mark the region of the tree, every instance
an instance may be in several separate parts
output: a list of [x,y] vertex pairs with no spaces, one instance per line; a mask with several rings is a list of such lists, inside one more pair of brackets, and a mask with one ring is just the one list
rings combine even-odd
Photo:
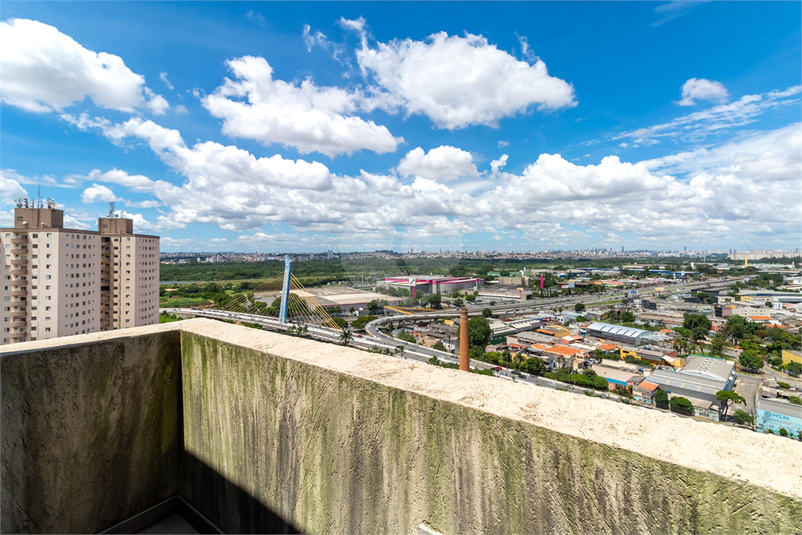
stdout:
[[576,312],[583,312],[586,308],[584,304],[582,303],[576,303],[574,308]]
[[428,361],[428,363],[437,366],[439,366],[439,360],[437,356],[432,356]]
[[785,428],[780,428],[779,431],[780,436],[786,437],[789,433],[788,432]]
[[752,350],[744,350],[739,357],[739,363],[743,368],[757,372],[762,368],[764,363],[763,359],[756,351]]
[[654,398],[654,402],[658,408],[667,409],[669,408],[669,401],[668,394],[663,390],[658,389],[655,393]]
[[489,308],[485,308],[484,310],[483,308],[482,315],[486,318],[491,317],[493,313],[492,310]]
[[387,303],[387,301],[374,299],[368,303],[368,311],[370,315],[375,315],[382,311],[384,307]]
[[466,295],[465,300],[471,303],[472,303],[476,301],[477,296],[472,294],[468,294],[470,295]]
[[461,307],[463,304],[463,300],[459,297],[455,299],[453,303],[455,307]]
[[413,335],[412,334],[405,331],[401,331],[397,336],[398,339],[411,343],[417,343],[417,341]]
[[729,317],[721,332],[726,336],[732,340],[735,345],[748,333],[749,326],[744,317],[737,315]]
[[635,316],[632,312],[628,311],[625,311],[621,313],[621,321],[624,323],[631,323],[635,321]]
[[395,353],[400,356],[400,357],[405,358],[404,353],[405,353],[405,349],[403,345],[400,345],[395,348]]
[[712,323],[708,317],[703,314],[685,314],[683,324],[683,328],[690,330],[692,333],[696,328],[700,332],[704,332],[705,334],[712,328]]
[[773,304],[771,300],[765,302],[765,306],[769,308],[773,308]]
[[592,369],[589,368],[582,371],[582,374],[587,377],[597,377],[597,372]]
[[442,351],[446,351],[446,347],[444,345],[441,341],[437,341],[432,347],[433,349]]
[[686,398],[680,396],[676,396],[671,398],[669,404],[672,411],[678,413],[692,416],[694,413],[694,408],[691,402]]
[[701,347],[698,343],[702,340],[705,339],[709,331],[702,326],[695,326],[691,331],[691,338],[694,343]]
[[430,307],[434,309],[441,309],[441,303],[442,299],[440,294],[433,293],[424,296],[420,301],[422,305]]
[[345,346],[349,345],[352,339],[352,335],[351,331],[347,328],[343,329],[340,335],[340,343]]
[[730,404],[741,404],[745,403],[745,399],[734,391],[729,391],[723,390],[716,393],[716,397],[720,404],[721,409],[723,409],[723,418],[721,419],[726,419],[726,417]]
[[492,332],[489,323],[485,317],[476,316],[470,319],[468,323],[468,327],[469,345],[471,348],[475,347],[480,348],[484,353],[484,349],[489,342]]
[[340,317],[334,317],[336,318],[332,318],[332,322],[340,329],[344,329],[348,327],[348,324],[346,320]]
[[769,365],[777,367],[782,365],[782,357],[776,352],[772,352],[766,356],[766,361]]
[[540,376],[547,372],[548,368],[546,362],[541,359],[536,357],[532,357],[524,360],[520,366],[520,371],[534,375]]
[[733,415],[734,420],[737,424],[742,425],[752,424],[753,418],[749,413],[738,408]]
[[[304,300],[292,292],[289,297],[289,303],[287,312],[288,318],[291,318],[299,316],[310,316],[313,314]],[[281,304],[281,299],[280,297],[273,300],[270,305],[266,310],[266,314],[269,316],[278,317]]]
[[785,368],[792,376],[797,377],[802,373],[802,363],[796,362],[790,362],[784,366]]
[[802,405],[802,399],[798,396],[790,396],[788,399],[791,404],[800,405]]
[[377,317],[369,315],[367,316],[361,316],[354,320],[351,325],[353,329],[359,330],[363,330],[368,323],[377,319]]
[[723,351],[725,346],[726,339],[723,335],[718,334],[713,337],[711,344],[711,354],[719,356],[723,355]]

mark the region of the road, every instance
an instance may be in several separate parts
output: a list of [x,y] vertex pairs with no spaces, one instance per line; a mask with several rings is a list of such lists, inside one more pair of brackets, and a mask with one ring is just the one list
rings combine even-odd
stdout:
[[734,389],[736,393],[745,398],[745,404],[737,404],[730,407],[728,411],[728,415],[734,414],[735,410],[741,409],[755,416],[756,403],[760,382],[760,378],[741,374],[738,374],[738,378],[737,383]]
[[[532,312],[536,309],[566,307],[573,306],[578,303],[586,304],[603,301],[613,301],[625,298],[628,293],[620,291],[612,291],[611,293],[571,296],[561,296],[549,298],[536,299],[512,303],[497,304],[492,306],[483,304],[466,307],[470,313],[476,314],[487,308],[495,312],[502,312],[507,311],[525,313]],[[713,284],[709,281],[688,284],[684,283],[663,286],[664,291],[659,293],[667,294],[677,291],[685,291],[716,286],[727,287],[744,278],[733,278],[717,284]],[[651,296],[658,293],[655,289],[638,290],[638,298]],[[430,313],[423,313],[420,315],[433,315],[442,314],[442,312],[434,311]],[[452,313],[458,315],[457,311]]]
[[[451,311],[435,311],[413,315],[386,316],[373,321],[366,325],[367,335],[354,334],[351,345],[361,349],[387,349],[397,356],[426,363],[433,355],[446,362],[458,363],[458,357],[450,353],[396,339],[382,333],[379,328],[383,323],[427,319],[459,317],[459,310]],[[578,303],[590,303],[620,299],[626,296],[625,292],[613,292],[609,294],[598,295],[562,296],[515,303],[490,306],[479,305],[468,307],[468,312],[475,315],[488,308],[495,312],[506,311],[524,313],[530,313],[538,309],[564,307],[569,307]],[[199,316],[222,320],[237,321],[257,324],[267,329],[285,331],[293,325],[280,323],[277,319],[256,315],[213,310],[177,309],[162,309],[168,313]],[[523,383],[584,393],[586,389],[540,377],[523,375],[515,377],[510,369],[504,368],[496,372],[498,377]],[[335,343],[340,341],[340,331],[323,327],[307,326],[309,336],[321,340]],[[712,286],[710,281],[690,284],[684,283],[664,286],[666,294],[677,290],[684,291]],[[494,369],[498,366],[476,360],[470,360],[471,368]],[[639,297],[646,297],[658,293],[655,289],[639,291]],[[601,393],[602,397],[618,401],[620,396],[609,393]],[[731,284],[741,279],[729,279],[725,284]],[[587,392],[599,395],[596,391],[588,390]]]
[[[368,350],[376,348],[390,350],[395,357],[427,363],[433,355],[446,362],[458,363],[458,357],[451,354],[393,338],[379,332],[379,336],[354,335],[349,345],[362,349]],[[174,308],[160,310],[171,314],[188,315],[223,320],[257,324],[267,329],[285,331],[294,325],[281,323],[273,318],[256,315],[223,311]],[[545,378],[523,374],[517,377],[513,375],[511,369],[503,368],[495,373],[499,379],[556,389],[562,389],[580,394],[591,393],[596,396],[619,402],[619,395],[606,392],[600,392]],[[307,326],[309,337],[328,342],[340,343],[340,331],[321,327]],[[494,369],[498,366],[476,360],[470,360],[471,368]],[[397,351],[399,347],[403,347],[403,353]]]

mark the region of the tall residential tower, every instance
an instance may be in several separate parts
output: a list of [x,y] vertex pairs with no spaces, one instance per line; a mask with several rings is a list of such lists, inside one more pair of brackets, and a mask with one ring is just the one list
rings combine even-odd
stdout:
[[0,260],[0,302],[2,306],[2,329],[0,345],[158,323],[159,275],[159,237],[134,234],[132,219],[111,217],[98,219],[98,232],[63,228],[64,213],[50,205],[44,207],[23,201],[14,213],[14,228],[0,228],[0,246],[2,253]]

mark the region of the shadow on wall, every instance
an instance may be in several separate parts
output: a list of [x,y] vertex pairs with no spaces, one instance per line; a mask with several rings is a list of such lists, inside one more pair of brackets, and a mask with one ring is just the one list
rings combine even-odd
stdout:
[[301,533],[298,529],[264,505],[246,491],[220,474],[201,460],[185,451],[182,456],[181,477],[179,488],[179,495],[225,533],[251,533],[296,534]]

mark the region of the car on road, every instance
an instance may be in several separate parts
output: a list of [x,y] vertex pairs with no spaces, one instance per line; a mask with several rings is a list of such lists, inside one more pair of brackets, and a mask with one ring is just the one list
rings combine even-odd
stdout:
[[507,377],[507,373],[503,371],[499,371],[498,374],[502,376]]
[[496,366],[492,368],[495,371],[500,372],[502,371],[502,367],[500,366]]

